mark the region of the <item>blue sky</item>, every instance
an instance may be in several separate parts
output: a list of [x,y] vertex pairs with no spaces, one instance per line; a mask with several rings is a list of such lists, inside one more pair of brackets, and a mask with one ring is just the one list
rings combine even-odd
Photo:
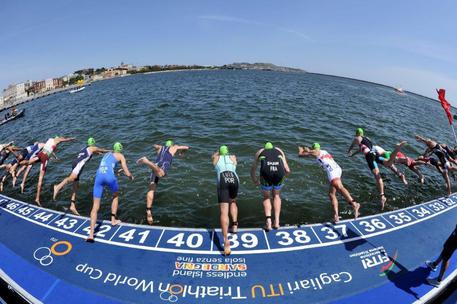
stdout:
[[121,61],[137,65],[154,64],[189,64],[218,65],[240,61],[255,62],[270,62],[275,64],[302,68],[308,71],[351,77],[398,86],[436,99],[434,88],[443,87],[447,89],[448,100],[457,107],[457,1],[333,1],[322,0],[318,1],[189,1],[104,1],[98,0],[20,1],[4,0],[0,5],[0,87],[4,88],[10,83],[60,76],[81,68],[118,65]]

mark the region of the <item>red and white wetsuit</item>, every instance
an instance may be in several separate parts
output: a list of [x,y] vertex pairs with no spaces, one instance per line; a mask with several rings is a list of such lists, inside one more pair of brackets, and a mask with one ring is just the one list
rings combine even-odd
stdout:
[[320,152],[316,159],[316,160],[321,167],[326,171],[329,182],[330,182],[335,179],[340,178],[342,174],[342,170],[340,166],[336,163],[331,154],[324,150],[320,150]]
[[50,157],[53,152],[55,151],[56,147],[56,146],[54,138],[49,138],[45,144],[43,148],[37,155],[41,163],[41,169],[42,171],[46,171],[47,165]]

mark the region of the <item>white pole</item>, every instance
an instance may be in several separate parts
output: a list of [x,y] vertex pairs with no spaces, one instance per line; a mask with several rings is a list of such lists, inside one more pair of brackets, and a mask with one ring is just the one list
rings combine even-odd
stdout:
[[456,143],[457,145],[457,138],[455,130],[453,124],[451,124],[451,125],[453,132]]

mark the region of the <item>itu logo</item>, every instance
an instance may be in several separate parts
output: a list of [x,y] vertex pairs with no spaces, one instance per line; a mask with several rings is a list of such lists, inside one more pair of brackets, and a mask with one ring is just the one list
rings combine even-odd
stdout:
[[70,242],[66,241],[57,241],[50,247],[40,247],[35,250],[33,254],[33,257],[43,266],[48,266],[53,263],[54,259],[53,255],[54,256],[63,256],[68,254],[72,249],[72,245]]
[[383,277],[384,276],[385,276],[392,270],[395,265],[398,255],[398,250],[396,250],[393,256],[394,257],[389,257],[390,261],[389,263],[381,267],[379,276]]
[[163,301],[167,301],[173,303],[177,302],[178,301],[178,297],[177,296],[173,294],[168,291],[164,291],[160,293],[160,299]]

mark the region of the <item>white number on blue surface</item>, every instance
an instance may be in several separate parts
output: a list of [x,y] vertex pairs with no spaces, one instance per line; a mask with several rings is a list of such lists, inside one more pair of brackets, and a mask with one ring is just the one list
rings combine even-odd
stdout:
[[424,207],[420,207],[420,209],[411,209],[412,212],[417,216],[421,218],[427,215],[429,215],[432,213]]
[[35,208],[27,207],[23,207],[19,209],[18,208],[17,213],[19,213],[25,216],[29,215],[29,214],[35,210]]
[[[330,240],[338,239],[340,235],[343,237],[347,237],[347,229],[346,225],[342,224],[341,225],[337,225],[333,226],[333,229],[330,227],[325,226],[321,228],[322,233],[323,232],[325,232],[328,234],[324,237]],[[337,230],[337,231],[341,230],[341,235],[334,231]]]
[[396,214],[392,214],[388,216],[390,219],[394,220],[395,224],[399,224],[398,225],[405,223],[403,222],[409,222],[412,220],[410,216],[406,215],[405,212],[400,212]]
[[312,240],[311,239],[304,230],[294,230],[292,233],[294,237],[294,239],[291,238],[289,232],[285,231],[280,231],[275,234],[277,236],[281,236],[282,240],[278,241],[278,244],[285,246],[287,246],[293,244],[295,239],[295,242],[303,244],[308,243]]
[[[242,247],[247,248],[253,248],[257,246],[258,245],[258,241],[257,237],[253,234],[249,233],[245,233],[241,235],[240,239],[242,243]],[[238,247],[240,243],[238,240],[238,235],[236,234],[228,234],[228,239],[230,242],[230,247],[232,248],[236,248]]]
[[[121,238],[128,242],[135,238],[136,229],[131,229],[119,235],[119,238]],[[141,236],[139,243],[142,244],[144,243],[150,232],[151,231],[146,230],[145,231],[139,232],[138,235]]]
[[41,222],[45,222],[49,220],[54,214],[52,213],[51,213],[42,212],[38,213],[32,216],[37,220],[40,220]]
[[457,204],[452,200],[454,199],[448,198],[444,198],[443,200],[447,205],[451,206],[455,204]]
[[178,234],[174,236],[167,241],[167,243],[172,244],[173,244],[177,247],[181,247],[185,243],[188,247],[193,248],[197,248],[201,246],[203,242],[203,237],[201,234],[193,233],[188,236],[185,242],[184,239],[184,233],[178,233]]
[[[105,237],[105,233],[109,231],[109,229],[110,231],[112,226],[104,224],[100,226],[98,230],[96,226],[96,230],[95,235],[98,237]],[[87,233],[85,234],[89,234],[90,230],[90,227],[89,226],[82,229]]]
[[145,231],[140,232],[137,234],[141,236],[141,237],[139,241],[140,244],[143,244],[147,238],[150,232],[149,230],[145,230]]
[[67,218],[63,218],[54,222],[57,227],[61,227],[64,229],[68,230],[74,228],[75,226],[78,222],[78,220],[74,219]]
[[430,206],[434,211],[438,212],[445,209],[445,205],[444,207],[441,203],[438,202],[433,203],[429,204],[429,208]]
[[372,232],[376,230],[376,229],[380,229],[381,230],[386,228],[386,225],[380,220],[376,218],[375,218],[370,221],[360,221],[359,224],[363,226],[365,231],[368,232]]
[[134,235],[136,231],[136,229],[133,229],[129,230],[119,235],[119,238],[121,238],[125,240],[127,242],[128,242],[134,238]]
[[6,207],[8,208],[6,209],[13,210],[19,206],[21,204],[15,203],[9,203]]

